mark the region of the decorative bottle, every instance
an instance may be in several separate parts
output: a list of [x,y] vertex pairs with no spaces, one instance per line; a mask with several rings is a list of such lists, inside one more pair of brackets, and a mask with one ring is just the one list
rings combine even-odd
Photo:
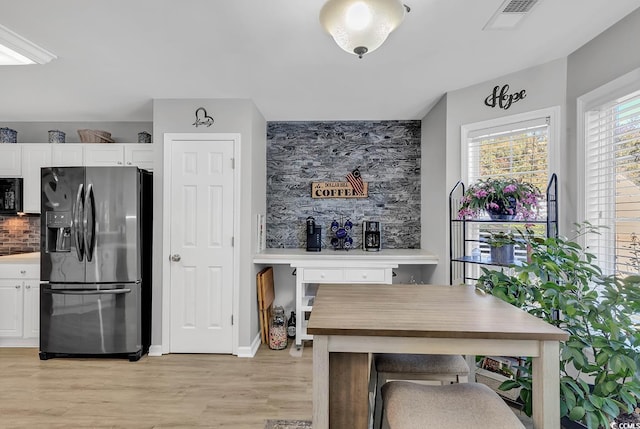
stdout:
[[293,339],[296,337],[296,319],[295,312],[291,310],[291,314],[287,324],[287,334],[288,338]]
[[281,350],[287,348],[287,335],[286,318],[283,307],[279,306],[275,306],[273,309],[273,313],[270,321],[269,332],[269,347],[273,350]]

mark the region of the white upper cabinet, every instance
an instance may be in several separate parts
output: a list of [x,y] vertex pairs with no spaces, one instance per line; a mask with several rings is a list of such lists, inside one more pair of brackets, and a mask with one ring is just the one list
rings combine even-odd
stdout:
[[0,177],[23,177],[23,211],[27,213],[40,213],[41,195],[41,167],[90,166],[136,166],[149,170],[153,169],[153,145],[146,144],[72,144],[26,143],[28,144],[8,144],[0,145]]
[[85,166],[124,166],[124,150],[121,144],[114,144],[104,143],[102,144],[89,144],[85,145]]
[[51,166],[52,158],[52,144],[44,143],[46,144],[26,144],[22,145],[22,177],[24,178],[23,201],[23,211],[27,213],[40,213],[41,195],[41,168]]
[[147,169],[152,169],[153,165],[153,146],[150,144],[89,144],[85,146],[85,166],[136,166]]
[[153,145],[149,144],[129,144],[124,146],[124,160],[126,166],[137,166],[144,169],[151,170],[153,169]]
[[84,144],[54,144],[52,147],[52,166],[56,167],[73,166],[84,166]]
[[20,177],[22,172],[21,155],[21,145],[15,144],[0,144],[0,176],[5,177]]

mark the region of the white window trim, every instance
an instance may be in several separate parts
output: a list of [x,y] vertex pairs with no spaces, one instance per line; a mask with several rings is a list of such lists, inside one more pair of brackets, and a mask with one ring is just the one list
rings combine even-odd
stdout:
[[[579,224],[586,220],[586,197],[585,193],[586,171],[585,167],[586,161],[585,141],[586,137],[585,130],[585,118],[586,112],[596,107],[616,99],[627,94],[640,90],[640,67],[577,98],[577,186],[577,220]],[[583,239],[581,245],[585,244]]]
[[461,145],[460,149],[461,157],[461,163],[460,167],[461,175],[461,179],[468,187],[468,141],[470,133],[478,130],[531,120],[543,117],[549,117],[550,121],[548,137],[548,153],[549,179],[554,172],[558,172],[560,156],[561,126],[560,127],[561,109],[559,105],[554,107],[546,108],[522,113],[464,125],[461,126]]

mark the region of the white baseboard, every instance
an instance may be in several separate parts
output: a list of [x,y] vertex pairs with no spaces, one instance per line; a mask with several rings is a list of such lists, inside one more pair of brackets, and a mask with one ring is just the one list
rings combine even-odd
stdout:
[[250,347],[238,347],[237,357],[253,358],[257,352],[261,344],[261,337],[259,331],[257,335],[254,339]]
[[148,356],[153,357],[158,357],[162,356],[162,345],[151,345],[148,352]]
[[[251,346],[247,347],[238,347],[237,357],[246,357],[250,358],[254,357],[261,344],[260,334],[258,334],[252,342]],[[151,345],[149,349],[148,356],[153,357],[159,357],[163,355],[163,349],[162,345]]]

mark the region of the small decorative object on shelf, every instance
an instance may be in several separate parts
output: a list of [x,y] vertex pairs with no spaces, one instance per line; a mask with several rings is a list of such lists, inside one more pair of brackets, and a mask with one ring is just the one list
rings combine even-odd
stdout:
[[77,131],[79,136],[82,143],[115,143],[111,136],[111,133],[106,131],[101,130],[83,129],[78,129]]
[[331,231],[336,235],[331,240],[331,244],[334,250],[348,250],[353,248],[353,239],[349,235],[353,227],[353,223],[348,219],[342,226],[337,220],[333,220],[331,224]]
[[458,211],[458,218],[475,218],[486,212],[492,220],[535,219],[537,214],[538,203],[542,196],[540,190],[533,184],[512,178],[499,177],[493,178],[481,179],[469,187],[465,192],[461,200],[461,205]]
[[269,347],[273,350],[281,350],[286,348],[288,343],[287,336],[286,318],[283,307],[279,306],[275,306],[273,309],[273,313],[270,321],[269,332]]
[[57,130],[49,130],[48,133],[48,142],[51,143],[65,143],[66,135],[63,131]]
[[515,260],[515,246],[517,242],[514,236],[511,232],[492,232],[487,240],[490,247],[491,262],[496,264],[503,265],[512,264]]
[[3,127],[5,128],[0,128],[0,143],[17,143],[17,131],[9,128]]
[[138,133],[138,143],[151,143],[151,134],[145,131]]

